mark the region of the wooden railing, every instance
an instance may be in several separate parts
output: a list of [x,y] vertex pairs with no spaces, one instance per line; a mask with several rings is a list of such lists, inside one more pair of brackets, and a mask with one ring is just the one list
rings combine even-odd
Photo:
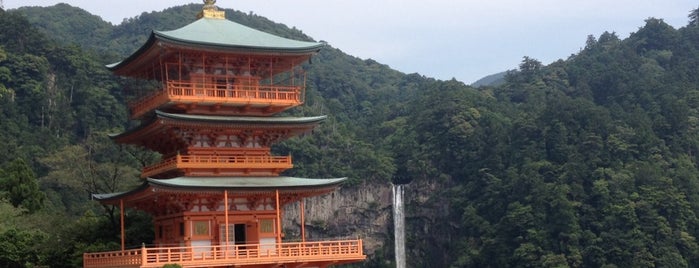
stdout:
[[214,83],[198,83],[187,81],[172,80],[166,82],[164,89],[138,99],[129,104],[133,118],[137,118],[148,112],[161,106],[169,102],[190,103],[197,103],[200,105],[212,104],[225,105],[246,105],[250,104],[290,106],[295,106],[303,103],[303,94],[301,86],[261,85],[245,85]]
[[146,248],[118,251],[95,253],[83,253],[83,267],[89,268],[96,267],[161,267],[166,264],[177,263],[183,267],[202,266],[236,266],[288,263],[347,263],[361,261],[367,257],[363,252],[362,240],[355,240],[326,241],[316,242],[289,242],[273,245],[256,244],[238,245],[217,245],[207,246]]
[[143,262],[143,249],[131,249],[131,250],[107,252],[95,253],[84,253],[83,260],[83,267],[140,267]]
[[213,156],[191,155],[177,155],[177,156],[169,158],[157,164],[143,168],[141,176],[143,178],[178,169],[268,169],[286,170],[293,167],[291,156],[250,155],[223,155]]

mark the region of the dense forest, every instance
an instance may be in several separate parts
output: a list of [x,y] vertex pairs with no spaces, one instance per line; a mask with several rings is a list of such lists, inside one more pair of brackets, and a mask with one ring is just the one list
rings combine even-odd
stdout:
[[[396,181],[435,186],[424,200],[407,200],[408,258],[411,267],[699,267],[699,34],[699,8],[688,12],[688,25],[677,30],[656,17],[639,21],[639,30],[622,40],[612,31],[588,36],[582,51],[548,65],[528,56],[502,79],[474,88],[456,80],[440,81],[417,74],[403,74],[373,60],[355,58],[328,44],[306,67],[309,74],[306,105],[286,113],[294,115],[330,115],[313,135],[286,141],[273,149],[279,154],[294,154],[295,167],[288,175],[315,177],[349,176],[348,188]],[[131,147],[114,144],[107,136],[134,126],[127,118],[125,103],[136,93],[129,90],[136,81],[115,77],[103,65],[116,62],[140,46],[152,29],[171,30],[191,22],[202,5],[192,4],[140,15],[115,26],[76,7],[60,4],[48,8],[28,7],[7,11],[0,9],[0,159],[0,267],[81,267],[82,252],[118,249],[119,210],[90,200],[90,194],[122,191],[137,185],[139,169],[157,160],[159,156]],[[227,10],[228,19],[265,31],[294,39],[313,40],[301,31],[253,14]],[[149,217],[136,211],[127,211],[127,245],[138,245],[153,238]],[[362,267],[392,267],[392,240],[388,238],[383,249],[372,253]]]

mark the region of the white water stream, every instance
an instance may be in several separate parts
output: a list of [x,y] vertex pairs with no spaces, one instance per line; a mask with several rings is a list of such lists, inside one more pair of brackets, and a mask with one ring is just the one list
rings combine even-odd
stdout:
[[403,184],[393,184],[393,209],[394,229],[395,241],[394,239],[395,248],[396,268],[406,268],[405,249],[405,220],[403,198]]

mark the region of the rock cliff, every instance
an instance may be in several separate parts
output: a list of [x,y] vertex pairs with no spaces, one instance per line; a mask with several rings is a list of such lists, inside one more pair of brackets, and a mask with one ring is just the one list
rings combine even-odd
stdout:
[[[364,183],[357,185],[345,186],[330,194],[305,199],[305,221],[306,239],[311,241],[316,239],[335,238],[349,238],[354,239],[358,237],[363,239],[366,254],[371,254],[385,244],[387,238],[392,239],[392,186],[388,182],[384,184],[374,184]],[[298,202],[285,207],[283,226],[287,239],[300,238],[300,207]]]

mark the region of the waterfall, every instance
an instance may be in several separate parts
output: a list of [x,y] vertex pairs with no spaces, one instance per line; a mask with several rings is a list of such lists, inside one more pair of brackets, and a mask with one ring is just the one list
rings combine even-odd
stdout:
[[405,249],[405,225],[403,197],[403,184],[393,184],[393,209],[394,229],[395,241],[394,239],[395,248],[396,268],[406,268]]

